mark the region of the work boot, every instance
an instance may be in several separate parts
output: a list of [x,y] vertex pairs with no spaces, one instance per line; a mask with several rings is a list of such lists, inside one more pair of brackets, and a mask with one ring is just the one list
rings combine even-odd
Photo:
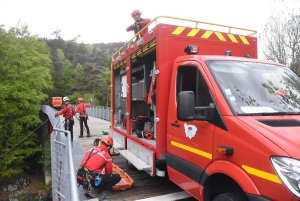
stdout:
[[89,198],[97,198],[96,194],[95,196],[94,193],[91,191],[93,190],[89,190],[86,188],[84,188],[84,195]]
[[83,135],[80,135],[79,138],[83,138]]
[[87,134],[87,137],[90,137],[90,134]]

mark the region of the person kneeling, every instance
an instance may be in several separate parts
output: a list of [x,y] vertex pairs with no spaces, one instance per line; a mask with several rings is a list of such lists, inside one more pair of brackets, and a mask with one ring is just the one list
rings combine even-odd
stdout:
[[[84,167],[87,172],[87,181],[84,186],[84,192],[86,197],[97,197],[95,193],[99,194],[108,189],[110,189],[121,180],[120,174],[113,174],[113,167],[112,158],[109,152],[113,145],[113,140],[110,136],[106,136],[102,138],[101,142],[98,146],[87,151],[80,165],[80,168]],[[104,168],[106,174],[100,174]]]

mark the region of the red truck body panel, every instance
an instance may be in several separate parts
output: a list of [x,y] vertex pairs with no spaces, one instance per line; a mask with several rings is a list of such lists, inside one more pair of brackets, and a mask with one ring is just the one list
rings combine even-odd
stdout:
[[[233,96],[234,91],[227,88],[223,92],[220,87],[220,82],[212,72],[211,62],[235,62],[239,64],[261,64],[267,66],[276,66],[285,67],[272,62],[257,59],[257,38],[250,35],[235,34],[201,28],[166,24],[158,24],[141,38],[133,43],[129,42],[112,57],[111,69],[112,91],[112,131],[114,140],[122,145],[125,151],[121,153],[129,162],[133,162],[138,169],[147,171],[151,176],[155,176],[155,165],[157,161],[166,160],[168,173],[171,180],[199,200],[211,200],[224,192],[218,192],[227,182],[230,189],[240,195],[244,195],[253,200],[296,200],[295,195],[285,185],[270,162],[272,156],[289,157],[300,160],[298,146],[300,138],[293,133],[299,133],[299,126],[294,127],[274,128],[267,125],[268,121],[286,120],[295,123],[300,122],[300,114],[290,116],[284,115],[262,116],[248,115],[240,116],[235,113],[232,105],[238,97]],[[216,108],[217,120],[213,123],[207,120],[179,120],[178,115],[178,91],[191,91],[195,84],[188,81],[194,79],[199,83],[198,74],[201,74]],[[137,115],[153,117],[154,141],[138,136],[136,119]],[[199,47],[198,55],[186,55],[184,49],[190,45],[195,45]],[[130,156],[140,158],[145,164],[139,165],[136,158],[130,161]],[[243,110],[260,110],[260,108],[242,106]],[[193,69],[197,74],[189,74],[190,70],[184,75],[185,69]],[[233,56],[225,56],[225,51],[230,51]],[[231,72],[244,76],[244,71]],[[220,68],[219,73],[229,73]],[[153,83],[151,90],[147,83]],[[152,102],[147,98],[155,96]],[[227,27],[220,24],[221,28]],[[197,87],[198,91],[203,90]],[[154,93],[149,95],[149,91]]]
[[[151,43],[154,40],[156,44],[156,63],[158,64],[157,69],[160,75],[156,81],[156,85],[160,88],[157,91],[158,102],[161,103],[157,105],[157,116],[160,116],[160,123],[157,128],[158,132],[158,135],[156,139],[156,147],[154,148],[151,144],[147,145],[156,151],[156,157],[160,159],[160,155],[166,153],[166,139],[165,135],[166,131],[166,122],[168,110],[167,106],[169,97],[168,95],[170,88],[170,81],[173,63],[177,57],[184,54],[184,48],[189,44],[199,45],[200,50],[199,53],[203,55],[224,55],[226,50],[230,49],[236,56],[244,56],[244,54],[248,54],[253,58],[257,58],[257,40],[255,37],[247,36],[242,37],[247,44],[246,46],[240,38],[241,36],[230,34],[230,36],[235,38],[234,43],[227,34],[209,31],[205,36],[206,30],[200,30],[196,35],[188,35],[195,29],[187,27],[183,28],[174,25],[158,24],[153,30],[153,35],[147,34],[143,37],[143,44]],[[127,48],[123,53],[118,56],[119,58],[112,62],[112,69],[127,67],[130,62],[130,57],[143,53],[139,49],[136,45],[135,48]],[[130,96],[131,86],[128,82],[127,97]],[[131,105],[129,101],[127,101],[127,107],[129,112],[131,109]],[[127,129],[126,133],[131,133],[130,126]],[[175,31],[179,28],[184,29],[182,32]],[[130,71],[127,71],[127,77],[130,77]],[[130,118],[127,118],[127,123],[130,124]],[[114,122],[114,115],[111,121]],[[114,102],[114,97],[112,97],[112,102]]]

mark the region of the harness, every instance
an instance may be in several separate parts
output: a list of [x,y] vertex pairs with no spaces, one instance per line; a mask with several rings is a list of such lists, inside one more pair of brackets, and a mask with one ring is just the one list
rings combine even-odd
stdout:
[[81,111],[80,114],[86,114],[86,105],[82,103],[81,102],[83,109],[82,113]]
[[[94,172],[87,169],[85,166],[89,159],[94,155],[100,152],[101,151],[98,151],[94,153],[93,152],[94,149],[92,149],[86,161],[83,166],[80,166],[77,172],[77,175],[78,189],[81,184],[84,187],[82,188],[87,187],[89,191],[90,190],[97,186],[101,183],[102,177],[98,172]],[[93,181],[95,182],[90,182]]]
[[[73,125],[74,125],[74,119],[72,115],[71,117],[68,117],[70,118],[64,120],[63,122],[64,124],[65,130],[69,130],[68,131],[70,130],[70,126]],[[72,105],[68,104],[66,107],[72,114],[73,115],[75,114],[74,107]]]
[[139,32],[141,30],[139,22],[140,23],[142,21],[144,21],[144,19],[142,18],[136,22],[137,32]]

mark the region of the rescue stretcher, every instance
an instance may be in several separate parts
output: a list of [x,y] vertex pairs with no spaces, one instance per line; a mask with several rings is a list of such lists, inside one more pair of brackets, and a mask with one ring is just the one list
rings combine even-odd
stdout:
[[[132,186],[134,182],[130,176],[119,167],[113,163],[113,174],[118,174],[122,177],[121,178],[120,182],[115,185],[116,186],[113,186],[111,190],[116,191],[126,190],[132,187]],[[105,172],[105,170],[103,170],[102,173],[103,175]]]

